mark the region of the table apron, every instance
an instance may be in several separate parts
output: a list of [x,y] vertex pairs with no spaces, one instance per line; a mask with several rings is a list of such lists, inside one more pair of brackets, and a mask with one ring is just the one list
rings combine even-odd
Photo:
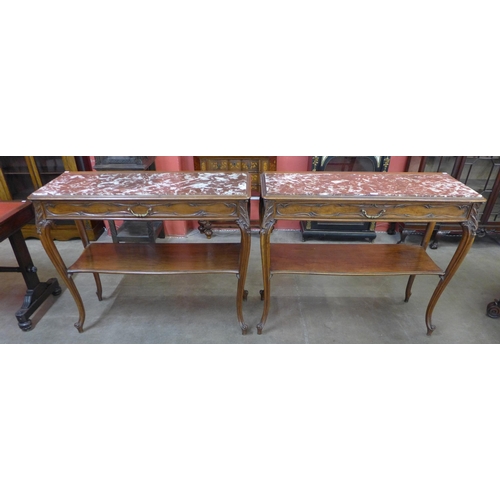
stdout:
[[48,219],[65,220],[117,219],[124,220],[149,219],[194,220],[204,219],[217,220],[237,220],[246,209],[248,200],[228,200],[212,202],[202,201],[167,202],[161,201],[155,202],[135,200],[136,201],[110,202],[88,201],[90,202],[76,201],[34,201],[35,210],[38,220]]
[[452,203],[368,203],[359,202],[353,203],[302,202],[298,201],[286,202],[275,202],[267,199],[264,203],[265,218],[270,219],[320,220],[343,221],[349,222],[356,221],[416,222],[427,221],[452,222],[463,222],[469,219],[473,203],[458,202]]

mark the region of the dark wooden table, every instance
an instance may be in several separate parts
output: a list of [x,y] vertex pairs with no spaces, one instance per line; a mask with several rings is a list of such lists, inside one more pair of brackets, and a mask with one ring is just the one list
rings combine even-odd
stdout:
[[9,238],[14,254],[18,263],[18,267],[0,267],[0,272],[17,272],[21,273],[26,284],[27,290],[22,306],[15,314],[20,328],[24,331],[32,330],[32,323],[30,317],[40,306],[49,295],[58,295],[62,292],[56,279],[52,278],[45,282],[40,282],[37,273],[37,269],[34,264],[21,231],[23,226],[33,220],[34,216],[33,208],[30,202],[13,201],[11,202],[0,202],[0,242]]
[[[250,251],[250,231],[249,204],[251,193],[250,177],[247,173],[171,172],[147,172],[67,172],[30,195],[35,209],[37,226],[41,234],[41,241],[48,255],[73,296],[79,311],[79,318],[75,326],[82,333],[85,316],[85,311],[81,297],[72,278],[75,273],[93,273],[96,282],[98,299],[102,301],[102,288],[99,273],[122,274],[145,274],[226,273],[235,274],[238,279],[236,306],[238,321],[244,334],[248,328],[243,319],[242,302],[246,297],[245,285]],[[241,241],[233,244],[203,243],[90,243],[84,230],[83,220],[198,220],[205,218],[216,221],[234,221],[240,229]],[[53,220],[74,220],[79,229],[85,251],[74,264],[67,268],[51,237],[51,228]]]
[[[435,328],[432,323],[432,313],[441,295],[463,261],[476,236],[478,208],[486,199],[446,173],[404,173],[342,172],[263,173],[261,181],[261,247],[264,289],[262,293],[265,308],[257,332],[262,333],[270,310],[271,278],[273,274],[295,273],[300,274],[393,276],[398,275],[409,275],[405,301],[409,300],[413,283],[417,275],[435,275],[441,277],[430,300],[426,314],[427,335],[431,335]],[[427,228],[421,245],[371,244],[271,244],[271,234],[276,221],[283,220],[351,222],[368,221],[399,222],[426,222]],[[458,223],[462,226],[462,237],[454,256],[444,271],[432,261],[426,250],[437,222]]]

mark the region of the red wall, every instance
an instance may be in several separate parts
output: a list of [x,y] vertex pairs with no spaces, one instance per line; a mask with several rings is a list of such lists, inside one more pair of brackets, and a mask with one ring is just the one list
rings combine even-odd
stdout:
[[308,170],[309,165],[311,156],[277,156],[277,171],[286,171],[291,172],[300,171],[304,171]]
[[393,156],[392,155],[391,160],[389,167],[389,171],[394,172],[402,172],[406,170],[406,167],[409,156]]

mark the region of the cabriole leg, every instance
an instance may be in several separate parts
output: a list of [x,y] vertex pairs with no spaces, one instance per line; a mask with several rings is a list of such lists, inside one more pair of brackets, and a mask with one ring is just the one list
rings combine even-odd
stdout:
[[58,272],[62,280],[66,285],[73,297],[77,306],[79,313],[79,319],[74,325],[81,334],[83,331],[83,326],[85,319],[85,311],[83,303],[72,277],[68,275],[66,266],[55,244],[51,235],[51,231],[52,221],[44,220],[38,224],[40,235],[41,243],[52,263]]
[[437,303],[442,294],[465,258],[474,241],[477,228],[477,222],[474,218],[462,224],[463,232],[462,238],[458,247],[444,274],[441,278],[430,300],[426,313],[426,317],[427,335],[431,336],[436,327],[432,323],[432,314]]
[[[84,221],[80,220],[75,220],[76,226],[81,238],[84,248],[87,248],[90,244],[86,230],[85,231]],[[93,273],[94,279],[96,283],[96,289],[97,287],[96,294],[99,301],[102,301],[102,285],[99,273]],[[112,222],[114,221],[109,221]]]

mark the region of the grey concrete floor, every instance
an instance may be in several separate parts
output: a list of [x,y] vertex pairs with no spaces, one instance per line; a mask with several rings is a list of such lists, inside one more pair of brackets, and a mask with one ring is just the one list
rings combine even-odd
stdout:
[[[432,337],[426,336],[425,315],[427,304],[437,283],[438,277],[426,276],[416,278],[410,303],[403,302],[407,277],[349,277],[277,275],[272,278],[271,310],[263,335],[257,335],[256,326],[263,312],[259,292],[262,287],[259,236],[256,231],[252,236],[251,259],[246,287],[249,292],[248,301],[244,303],[245,320],[250,326],[250,334],[243,336],[237,322],[235,305],[236,277],[232,275],[190,275],[156,276],[102,275],[103,301],[98,302],[92,275],[78,275],[75,279],[86,309],[86,319],[83,333],[78,333],[73,325],[79,316],[71,295],[60,279],[38,240],[29,238],[27,244],[41,280],[57,277],[63,289],[61,296],[50,297],[32,317],[34,329],[26,333],[19,329],[15,315],[24,300],[25,287],[21,275],[16,273],[2,273],[0,289],[0,343],[90,343],[203,343],[248,344],[309,343],[399,344],[498,343],[500,339],[500,321],[486,316],[487,304],[500,297],[500,285],[496,264],[500,251],[500,244],[488,237],[477,239],[468,256],[435,308],[433,321],[437,328]],[[445,268],[457,247],[457,240],[450,239],[442,241],[438,250],[427,250],[439,266]],[[72,264],[82,251],[80,240],[55,242],[68,266]],[[300,231],[277,231],[273,235],[273,242],[301,242]],[[0,243],[0,263],[4,266],[16,265],[8,240]],[[239,240],[239,231],[217,231],[212,240],[213,244]],[[167,238],[161,243],[178,243],[207,241],[198,231],[194,231],[185,238]],[[397,241],[398,237],[379,232],[374,244]],[[419,240],[408,238],[407,244],[417,244]],[[105,235],[100,240],[108,241],[109,237]]]

